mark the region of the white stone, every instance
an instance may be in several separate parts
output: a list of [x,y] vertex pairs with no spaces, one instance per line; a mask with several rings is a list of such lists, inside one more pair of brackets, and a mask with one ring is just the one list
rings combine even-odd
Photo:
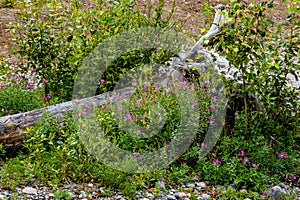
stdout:
[[37,194],[37,190],[31,187],[25,187],[22,191],[23,193],[28,194],[35,194],[33,195]]
[[48,196],[50,197],[54,197],[54,194],[53,193],[49,193]]
[[210,195],[204,193],[204,194],[201,195],[203,199],[204,198],[209,199],[210,197]]
[[91,182],[90,184],[89,182],[88,187],[92,188],[94,186]]
[[206,188],[206,183],[204,182],[198,182],[200,183],[196,183],[196,187]]
[[187,194],[183,192],[179,192],[178,194],[179,198],[183,198],[187,197]]

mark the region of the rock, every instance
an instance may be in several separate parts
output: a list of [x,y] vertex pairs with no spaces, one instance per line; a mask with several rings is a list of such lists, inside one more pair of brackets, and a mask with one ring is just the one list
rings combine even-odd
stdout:
[[187,194],[183,192],[179,192],[178,195],[179,198],[183,198],[187,197]]
[[168,200],[176,200],[176,197],[172,195],[168,195],[166,196]]
[[94,186],[91,182],[90,184],[89,182],[88,187],[92,188]]
[[149,193],[146,193],[146,197],[149,198],[153,198],[154,197],[153,194]]
[[281,193],[285,193],[283,194],[290,196],[290,193],[286,185],[282,183],[279,184],[271,188],[271,192],[267,194],[269,195],[268,196],[272,197],[275,200],[279,200],[281,196]]
[[1,194],[0,193],[0,198],[1,200],[5,199],[6,196]]
[[195,184],[193,183],[187,183],[186,186],[188,188],[195,188]]
[[240,192],[242,193],[246,193],[249,192],[245,189],[241,189]]
[[210,195],[204,193],[204,194],[201,195],[201,197],[205,199],[209,199],[210,197]]
[[53,193],[49,193],[48,196],[50,197],[54,197],[54,194]]
[[85,192],[86,191],[81,191],[79,197],[81,199],[88,197],[87,196]]
[[37,190],[31,187],[25,187],[22,191],[23,193],[32,195],[36,195],[37,194]]
[[196,183],[196,185],[197,187],[206,188],[206,183],[204,182],[198,182],[200,183]]

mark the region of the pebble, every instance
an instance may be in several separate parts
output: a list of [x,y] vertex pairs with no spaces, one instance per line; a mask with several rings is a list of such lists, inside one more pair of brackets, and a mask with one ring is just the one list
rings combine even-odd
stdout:
[[35,195],[37,194],[37,190],[31,187],[25,187],[22,191],[24,194]]
[[178,195],[179,198],[183,198],[187,197],[187,194],[183,192],[179,192]]
[[201,195],[203,197],[201,198],[209,199],[210,197],[211,196],[205,193]]
[[204,182],[200,182],[195,184],[197,187],[206,188],[206,183]]
[[172,195],[167,195],[169,196],[166,196],[168,200],[176,200],[176,197]]
[[94,186],[91,182],[90,184],[89,182],[88,187],[92,188]]
[[186,186],[188,188],[195,188],[195,184],[193,183],[187,183]]

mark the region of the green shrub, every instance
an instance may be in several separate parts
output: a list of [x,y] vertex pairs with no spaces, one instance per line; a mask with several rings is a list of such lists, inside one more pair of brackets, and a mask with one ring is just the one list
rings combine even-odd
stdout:
[[[114,35],[126,30],[141,27],[159,27],[168,29],[172,27],[169,23],[172,12],[172,10],[165,19],[162,17],[164,1],[160,1],[159,5],[155,9],[153,18],[147,18],[141,14],[135,5],[135,1],[130,0],[126,0],[116,3],[112,1],[105,3],[102,1],[93,1],[93,6],[85,9],[83,3],[73,0],[72,1],[64,2],[51,1],[46,3],[42,1],[38,1],[31,3],[23,3],[19,17],[24,22],[12,24],[14,32],[13,35],[17,39],[18,51],[22,58],[26,59],[26,65],[19,66],[23,72],[34,71],[40,76],[39,83],[46,81],[44,95],[47,96],[50,92],[53,96],[59,94],[66,100],[70,100],[72,96],[73,84],[79,65],[84,57],[104,40],[109,38]],[[130,67],[129,65],[123,66],[119,63],[106,71],[105,80],[108,84],[113,83],[120,73],[125,73]],[[125,63],[131,63],[132,57],[125,57]]]

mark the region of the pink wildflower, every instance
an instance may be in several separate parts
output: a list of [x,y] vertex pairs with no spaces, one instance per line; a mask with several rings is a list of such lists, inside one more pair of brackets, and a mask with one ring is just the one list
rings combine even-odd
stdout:
[[214,160],[213,164],[216,165],[217,164],[221,164],[221,160],[220,162],[217,158],[216,160]]
[[259,166],[259,164],[253,163],[252,164],[253,169],[254,168],[258,168]]
[[27,88],[30,89],[34,87],[34,83],[30,82],[27,83]]
[[243,161],[246,165],[247,162],[249,162],[249,158],[247,157],[245,157]]
[[245,154],[244,150],[240,151],[237,155],[239,157],[243,157]]
[[277,155],[281,158],[287,158],[289,157],[285,154],[281,152],[282,153],[280,153]]
[[261,195],[261,198],[264,199],[267,197],[267,193],[265,193]]

